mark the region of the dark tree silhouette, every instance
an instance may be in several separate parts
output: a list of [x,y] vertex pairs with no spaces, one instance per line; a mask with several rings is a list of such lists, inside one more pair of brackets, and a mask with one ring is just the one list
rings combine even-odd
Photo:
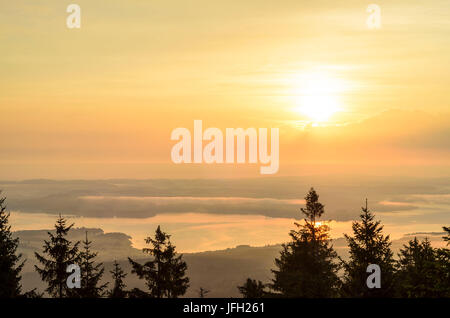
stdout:
[[[440,286],[438,287],[444,297],[450,297],[450,249],[446,248],[440,248],[436,250],[437,254],[437,257],[439,265],[439,271],[441,275],[438,281]],[[444,231],[448,234],[442,238],[447,242],[447,246],[450,245],[450,227],[443,227]]]
[[274,290],[286,297],[306,297],[310,298],[323,297],[332,297],[336,295],[339,284],[337,273],[339,269],[339,265],[336,261],[337,255],[330,244],[329,234],[329,227],[318,222],[318,220],[324,212],[324,206],[318,201],[319,197],[312,187],[305,198],[306,202],[306,208],[301,209],[302,213],[307,217],[304,220],[305,224],[294,223],[298,227],[298,231],[293,230],[289,233],[292,239],[290,243],[284,244],[279,258],[275,259],[275,263],[278,269],[272,271],[275,276],[272,286]]
[[10,214],[6,210],[5,202],[6,198],[0,198],[0,298],[11,298],[20,296],[21,292],[21,286],[20,282],[21,278],[20,273],[25,263],[21,261],[22,254],[17,254],[17,250],[19,242],[18,238],[13,239],[9,222],[9,218]]
[[96,298],[104,296],[104,291],[108,284],[107,283],[100,285],[100,282],[104,272],[104,268],[102,263],[95,264],[95,258],[97,257],[98,253],[91,251],[91,247],[92,241],[88,241],[88,234],[86,230],[86,237],[83,243],[83,250],[79,253],[79,257],[81,274],[81,288],[75,290],[76,296],[84,298]]
[[[382,232],[383,227],[379,221],[374,221],[374,215],[369,211],[366,199],[366,206],[362,208],[361,222],[353,222],[352,227],[354,236],[345,235],[349,248],[350,258],[348,262],[342,261],[345,272],[343,280],[342,293],[343,297],[386,297],[393,296],[395,292],[394,276],[395,268],[395,264],[389,235],[385,237]],[[381,274],[381,288],[377,288],[369,289],[366,282],[368,277],[367,268],[371,263],[380,266]]]
[[429,297],[450,297],[450,286],[448,278],[449,272],[448,273],[449,266],[448,259],[441,259],[440,250],[432,248],[429,239],[420,242],[415,238],[400,250],[398,263],[399,269],[397,275],[399,284],[398,288],[400,297],[416,298]]
[[175,298],[179,296],[184,295],[189,285],[189,279],[184,275],[187,269],[187,265],[182,259],[182,255],[178,255],[175,251],[175,247],[171,244],[169,235],[161,231],[160,226],[158,226],[154,239],[150,237],[146,238],[146,243],[153,246],[150,248],[144,248],[143,252],[151,255],[154,258],[144,264],[140,264],[128,258],[132,266],[132,273],[137,274],[139,278],[146,280],[146,284],[150,291],[150,296],[157,298]]
[[261,281],[257,281],[250,278],[248,278],[246,282],[241,286],[238,286],[238,291],[242,294],[243,298],[261,298],[265,297],[267,293],[265,291],[265,286]]
[[140,298],[138,299],[145,298],[152,298],[152,296],[148,293],[139,289],[140,288],[134,288],[128,292],[128,298]]
[[40,275],[42,280],[48,284],[46,290],[51,296],[60,298],[73,296],[74,291],[67,287],[66,281],[68,274],[66,271],[67,267],[72,264],[78,264],[79,262],[78,246],[80,242],[73,244],[65,238],[74,224],[66,226],[66,220],[60,215],[55,225],[56,234],[48,233],[50,240],[48,241],[44,241],[43,254],[47,254],[47,258],[35,252],[36,259],[44,266],[41,268],[35,265],[35,269]]
[[446,241],[448,246],[450,243],[450,227],[445,227],[444,225],[443,229],[446,233],[446,236],[443,237],[444,241]]
[[123,279],[127,276],[121,268],[117,261],[114,261],[114,269],[110,272],[112,275],[113,280],[113,284],[114,284],[112,289],[109,293],[109,298],[124,298],[128,295],[125,289],[126,287],[125,282],[124,284]]
[[199,297],[200,298],[205,298],[208,293],[210,293],[210,290],[208,290],[202,287],[200,287],[198,291]]

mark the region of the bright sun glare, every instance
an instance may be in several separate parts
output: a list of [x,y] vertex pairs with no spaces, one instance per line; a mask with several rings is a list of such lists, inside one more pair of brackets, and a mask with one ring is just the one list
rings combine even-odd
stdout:
[[325,122],[329,120],[332,115],[341,110],[339,95],[343,90],[343,84],[341,80],[334,78],[327,73],[324,72],[302,73],[295,81],[294,85],[296,86],[295,91],[296,105],[297,103],[296,111],[308,117],[311,121],[318,122]]

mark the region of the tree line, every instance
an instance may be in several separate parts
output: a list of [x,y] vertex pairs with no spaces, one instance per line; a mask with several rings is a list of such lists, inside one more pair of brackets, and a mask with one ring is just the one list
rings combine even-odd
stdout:
[[[319,201],[319,196],[312,187],[305,198],[307,207],[300,209],[305,217],[303,224],[295,223],[297,229],[290,232],[291,241],[283,246],[279,257],[275,259],[276,269],[272,270],[274,277],[271,283],[265,284],[250,278],[238,289],[245,298],[278,297],[330,298],[339,297],[358,298],[381,297],[420,298],[439,297],[450,297],[450,248],[433,248],[428,238],[420,241],[416,237],[403,246],[396,259],[392,250],[390,236],[383,234],[383,226],[380,221],[376,221],[373,213],[368,209],[367,202],[360,215],[360,219],[352,223],[353,235],[344,234],[349,250],[349,260],[342,260],[333,248],[329,236],[330,227],[317,220],[324,214],[324,207]],[[367,281],[369,274],[367,269],[370,264],[378,265],[380,272],[380,288],[369,288]],[[450,227],[443,227],[445,235],[443,239],[450,245]]]
[[[187,265],[182,259],[182,255],[178,255],[175,250],[175,246],[170,242],[170,236],[162,231],[158,225],[154,238],[148,237],[145,241],[151,247],[142,249],[144,253],[148,254],[153,258],[143,264],[128,258],[132,268],[132,274],[136,274],[139,278],[145,280],[148,290],[144,291],[137,288],[127,290],[124,280],[127,275],[115,260],[113,264],[113,268],[110,272],[112,279],[111,287],[106,283],[102,283],[105,269],[102,263],[96,261],[97,253],[92,251],[92,241],[89,240],[87,231],[85,239],[81,242],[71,242],[66,238],[74,224],[69,224],[60,214],[55,224],[55,232],[47,232],[48,238],[44,243],[41,253],[34,253],[39,265],[35,265],[35,269],[47,286],[45,290],[48,296],[55,298],[98,298],[102,297],[117,298],[174,298],[184,295],[189,285],[189,279],[186,275]],[[5,198],[0,198],[0,298],[14,298],[18,297],[31,298],[39,298],[45,296],[34,289],[26,292],[22,291],[20,274],[25,262],[22,258],[22,254],[17,253],[19,238],[13,238],[9,221],[10,214],[6,210]],[[79,267],[79,286],[74,287],[67,283],[72,270],[68,270],[74,265]],[[208,291],[202,289],[201,292],[204,296]]]
[[[304,223],[295,223],[296,228],[290,232],[291,241],[282,245],[280,255],[275,260],[275,267],[272,271],[274,279],[268,284],[249,278],[238,289],[244,298],[283,297],[296,298],[368,297],[450,297],[450,250],[446,248],[433,248],[428,239],[421,241],[415,238],[404,245],[396,259],[392,250],[390,236],[383,234],[383,227],[366,205],[362,209],[360,219],[352,224],[353,235],[345,235],[349,250],[349,260],[344,260],[338,256],[332,245],[329,226],[318,220],[324,215],[324,205],[320,203],[318,194],[312,187],[305,198],[306,206],[300,209],[304,216]],[[150,256],[150,260],[142,264],[130,258],[131,272],[146,282],[146,291],[136,288],[128,290],[124,280],[127,275],[116,260],[110,273],[113,283],[101,283],[106,270],[102,263],[96,261],[97,253],[93,252],[87,233],[84,241],[71,242],[66,238],[74,224],[67,224],[67,220],[59,215],[53,233],[48,231],[48,239],[44,241],[41,253],[34,253],[39,263],[35,269],[47,286],[45,290],[48,296],[56,298],[176,298],[185,294],[189,286],[189,279],[186,274],[187,265],[170,240],[170,236],[158,226],[154,236],[144,239],[149,247],[142,250]],[[19,238],[13,238],[5,198],[0,198],[0,298],[24,297],[36,298],[45,296],[34,290],[23,292],[21,284],[21,272],[25,262],[22,255],[17,253]],[[368,275],[367,266],[375,263],[380,270],[380,288],[369,288],[367,284]],[[74,288],[68,284],[69,267],[74,264],[79,268],[79,286]],[[446,234],[444,240],[450,245],[450,227],[443,227]],[[205,297],[210,291],[201,287],[198,293],[201,298]]]

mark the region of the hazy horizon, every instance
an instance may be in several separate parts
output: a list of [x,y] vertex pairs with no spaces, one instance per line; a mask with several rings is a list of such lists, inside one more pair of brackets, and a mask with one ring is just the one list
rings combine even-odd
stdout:
[[296,220],[302,219],[300,208],[304,203],[303,197],[310,187],[314,186],[325,206],[324,220],[330,220],[332,238],[338,238],[351,231],[351,222],[358,219],[364,200],[368,198],[369,207],[384,224],[386,232],[396,239],[410,232],[439,232],[450,220],[448,210],[450,206],[449,196],[450,182],[448,178],[414,177],[386,177],[362,176],[350,178],[346,176],[306,176],[302,177],[281,177],[222,179],[187,179],[109,180],[35,180],[0,183],[3,195],[7,197],[8,209],[13,212],[11,217],[13,230],[52,229],[56,216],[60,213],[69,218],[78,227],[101,228],[107,232],[121,232],[131,236],[134,248],[144,248],[144,238],[152,234],[159,224],[169,232],[178,248],[184,252],[195,252],[221,249],[243,245],[261,246],[282,243],[289,239],[288,234]]

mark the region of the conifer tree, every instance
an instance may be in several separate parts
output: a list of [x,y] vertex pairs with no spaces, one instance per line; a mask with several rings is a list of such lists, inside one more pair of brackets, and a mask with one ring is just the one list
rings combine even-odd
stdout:
[[124,284],[123,279],[127,276],[116,261],[115,260],[113,264],[114,268],[110,273],[112,274],[113,281],[113,285],[114,284],[112,289],[109,293],[109,298],[124,298],[128,295],[125,289],[126,287],[125,282]]
[[265,291],[265,286],[261,281],[257,281],[253,279],[249,278],[248,278],[246,282],[241,286],[238,286],[238,291],[242,294],[243,298],[261,298],[265,297],[267,293]]
[[337,294],[337,290],[339,286],[339,280],[337,274],[340,265],[336,262],[337,255],[330,244],[329,231],[329,227],[318,220],[324,212],[324,206],[318,201],[319,197],[313,187],[305,197],[306,203],[306,208],[300,209],[305,216],[304,224],[295,223],[298,230],[292,230],[290,234],[292,241],[284,245],[280,255],[275,261],[278,270],[272,270],[275,276],[272,286],[274,290],[286,297],[305,297],[309,298],[328,297],[333,297]]
[[49,241],[44,241],[43,254],[47,254],[47,258],[41,255],[36,252],[35,255],[38,261],[43,265],[42,268],[35,265],[35,269],[40,275],[42,280],[47,283],[46,293],[56,298],[71,297],[73,296],[74,291],[68,288],[66,281],[69,274],[66,271],[67,267],[72,264],[78,264],[79,262],[78,248],[79,242],[73,244],[65,238],[74,224],[67,226],[66,224],[66,220],[60,215],[55,225],[55,234],[48,232],[49,237]]
[[[441,297],[450,297],[450,248],[438,248],[437,251],[437,256],[440,276],[438,289],[440,290],[440,294],[444,296]],[[448,234],[442,238],[447,242],[447,246],[450,245],[450,227],[443,227],[444,231]]]
[[150,291],[150,296],[157,298],[175,298],[179,296],[184,295],[189,285],[189,279],[184,275],[187,269],[187,265],[182,259],[182,255],[178,255],[175,251],[175,247],[171,244],[169,235],[161,231],[160,226],[158,226],[154,239],[149,237],[145,240],[147,244],[151,244],[152,248],[144,248],[143,252],[151,255],[153,259],[143,264],[138,263],[129,258],[132,268],[132,273],[137,274],[139,278],[146,280],[146,284]]
[[208,293],[210,293],[210,290],[208,290],[202,287],[200,287],[198,291],[199,297],[200,298],[205,298]]
[[443,237],[444,241],[446,241],[448,246],[450,243],[450,227],[445,227],[444,225],[443,229],[446,233],[446,236]]
[[83,242],[83,250],[79,253],[79,257],[81,273],[81,288],[75,290],[78,297],[87,298],[98,298],[104,296],[104,289],[107,287],[108,283],[101,285],[100,286],[100,282],[104,272],[104,268],[102,263],[95,264],[95,258],[97,257],[98,253],[91,251],[91,247],[92,241],[88,241],[88,234],[86,230],[86,237]]
[[21,290],[21,286],[20,282],[21,278],[20,273],[25,263],[21,261],[22,254],[17,254],[17,250],[19,242],[18,238],[13,239],[10,225],[9,224],[9,212],[6,212],[5,198],[0,198],[0,298],[11,298],[20,296]]
[[420,242],[415,238],[400,250],[399,257],[399,270],[397,274],[399,284],[398,288],[399,292],[399,296],[404,297],[411,298],[450,297],[450,287],[448,279],[448,262],[447,268],[443,267],[439,254],[441,250],[434,249],[428,239]]
[[[368,208],[366,199],[366,206],[362,208],[361,221],[352,223],[353,236],[345,235],[349,248],[350,258],[348,262],[343,261],[343,266],[345,271],[342,289],[342,296],[347,297],[389,297],[395,294],[394,274],[395,270],[395,264],[389,235],[383,236],[383,227],[380,222],[374,220],[374,216]],[[369,289],[367,285],[367,276],[368,278],[367,268],[371,263],[380,266],[381,274],[381,288],[377,288]]]

